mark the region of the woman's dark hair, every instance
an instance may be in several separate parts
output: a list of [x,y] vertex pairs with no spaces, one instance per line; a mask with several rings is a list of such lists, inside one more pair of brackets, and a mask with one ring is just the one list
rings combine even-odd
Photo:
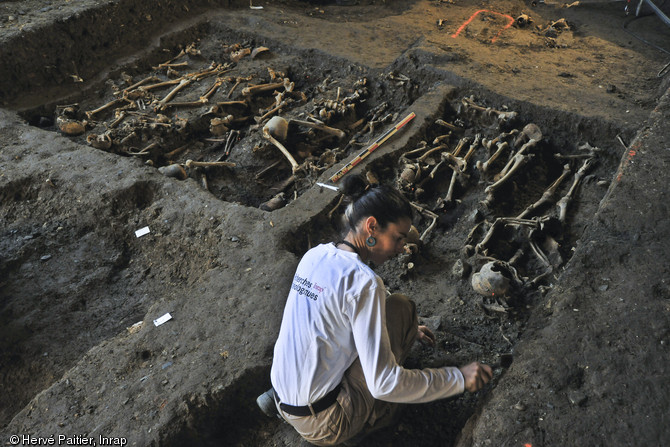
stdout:
[[394,223],[405,217],[412,219],[412,208],[408,200],[397,189],[384,185],[369,187],[365,180],[360,176],[348,176],[343,179],[340,190],[349,202],[344,212],[343,221],[345,232],[351,230],[355,231],[360,220],[373,215],[382,228],[386,227],[389,223]]

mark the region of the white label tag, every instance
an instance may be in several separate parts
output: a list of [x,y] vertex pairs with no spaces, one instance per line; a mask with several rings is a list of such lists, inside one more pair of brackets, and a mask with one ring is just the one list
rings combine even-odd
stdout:
[[147,226],[140,229],[135,232],[137,238],[150,233],[150,230],[148,226]]
[[171,313],[167,313],[162,316],[158,318],[153,320],[153,322],[155,326],[159,326],[168,321],[173,318],[172,317],[170,314]]

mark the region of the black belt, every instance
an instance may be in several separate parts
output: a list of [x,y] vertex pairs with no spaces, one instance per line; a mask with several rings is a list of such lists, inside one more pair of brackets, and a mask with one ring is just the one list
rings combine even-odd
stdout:
[[[310,405],[304,406],[294,406],[283,403],[279,403],[280,408],[285,412],[294,416],[313,416],[322,411],[328,408],[336,402],[339,392],[341,388],[341,384],[338,384],[333,390],[329,392],[322,398]],[[279,399],[275,391],[275,397],[278,401]]]

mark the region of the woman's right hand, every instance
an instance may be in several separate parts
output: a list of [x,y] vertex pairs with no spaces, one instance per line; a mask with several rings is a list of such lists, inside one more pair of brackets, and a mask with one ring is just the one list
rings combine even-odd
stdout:
[[492,377],[492,370],[490,366],[477,362],[473,362],[459,368],[465,379],[465,390],[471,392],[475,392],[484,387],[484,385],[490,381]]

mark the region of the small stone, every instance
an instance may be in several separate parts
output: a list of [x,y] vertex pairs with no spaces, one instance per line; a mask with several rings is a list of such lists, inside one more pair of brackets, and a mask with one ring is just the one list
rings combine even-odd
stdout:
[[526,407],[525,405],[520,402],[517,402],[514,406],[513,408],[518,411],[525,411]]
[[469,275],[471,270],[471,266],[466,262],[458,258],[455,262],[452,268],[452,274],[458,278],[464,278]]
[[588,398],[587,397],[583,392],[577,390],[573,390],[573,391],[568,392],[568,399],[572,405],[581,406],[586,402]]
[[11,15],[10,14],[7,18],[8,23],[9,22],[12,22],[16,20],[16,17]]
[[437,331],[439,328],[441,324],[441,316],[437,315],[433,315],[435,316],[427,317],[422,317],[421,320],[422,324],[426,326],[433,332]]
[[608,285],[606,284],[602,284],[604,285],[599,286],[598,290],[602,292],[604,292],[608,290]]
[[231,242],[239,242],[240,239],[236,236],[232,236],[230,239]]
[[40,260],[42,261],[46,261],[50,259],[51,259],[52,256],[48,254],[49,255],[45,255],[41,256]]

